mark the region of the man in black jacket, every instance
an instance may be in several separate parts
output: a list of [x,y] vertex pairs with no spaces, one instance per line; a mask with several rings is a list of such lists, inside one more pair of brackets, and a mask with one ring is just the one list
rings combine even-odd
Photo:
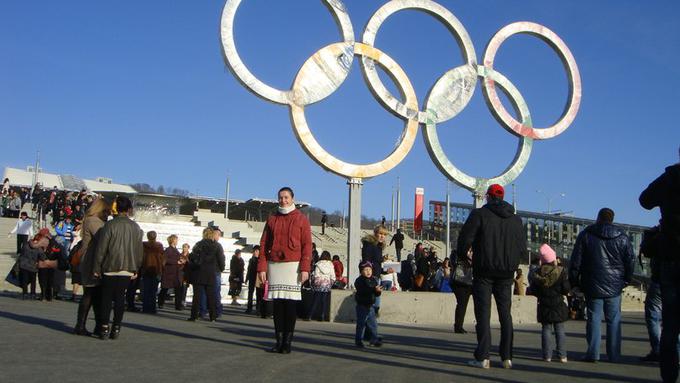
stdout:
[[402,229],[397,229],[396,233],[392,238],[389,245],[395,244],[396,255],[398,263],[399,262],[401,262],[401,251],[403,248],[403,243],[405,238],[401,230]]
[[635,259],[634,251],[629,239],[620,227],[613,225],[614,213],[610,208],[603,208],[598,213],[596,223],[587,227],[578,235],[570,260],[570,268],[569,273],[572,286],[579,287],[585,296],[587,309],[587,320],[586,337],[588,345],[584,361],[591,362],[599,361],[600,354],[600,330],[603,313],[607,326],[606,350],[609,362],[618,362],[621,354],[621,326],[620,322],[621,308],[621,293],[626,284],[630,282],[633,275]]
[[651,183],[642,193],[639,199],[641,206],[647,209],[660,208],[662,221],[660,227],[661,233],[659,257],[659,280],[661,287],[662,309],[662,328],[660,350],[660,365],[663,382],[676,382],[678,375],[678,352],[676,347],[680,330],[680,163],[665,168],[664,173]]
[[513,327],[511,312],[512,287],[514,282],[514,273],[519,264],[519,260],[524,258],[527,250],[526,241],[526,232],[523,227],[521,219],[516,215],[513,206],[503,200],[504,190],[501,185],[492,184],[486,192],[487,204],[471,212],[459,234],[457,254],[467,254],[471,247],[474,254],[472,260],[474,277],[473,288],[473,295],[478,346],[474,354],[475,360],[468,362],[473,367],[490,368],[489,358],[491,341],[490,326],[491,294],[495,298],[501,329],[501,338],[499,349],[504,368],[512,368]]

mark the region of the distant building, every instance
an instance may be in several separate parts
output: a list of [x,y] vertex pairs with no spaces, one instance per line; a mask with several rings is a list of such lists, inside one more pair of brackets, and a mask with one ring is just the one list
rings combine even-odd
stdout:
[[86,189],[91,192],[102,194],[121,194],[132,195],[137,194],[137,191],[129,185],[113,183],[111,179],[102,177],[97,178],[93,180],[82,179],[74,175],[45,173],[40,167],[36,173],[34,166],[29,166],[25,169],[21,169],[5,167],[3,179],[8,177],[11,185],[17,187],[23,187],[32,188],[36,183],[40,183],[45,189],[51,189],[55,187],[60,190],[75,191]]
[[[516,212],[521,218],[525,228],[530,256],[533,260],[538,257],[538,248],[545,242],[555,249],[559,257],[568,260],[572,252],[578,234],[587,226],[593,224],[594,220],[563,215],[521,211]],[[430,229],[438,239],[445,241],[446,225],[446,202],[440,201],[430,201],[429,207]],[[472,204],[457,203],[451,202],[451,239],[455,248],[459,231],[471,212]],[[630,238],[637,255],[644,231],[650,227],[617,223],[615,224],[622,227]],[[644,269],[636,261],[636,275],[643,276],[648,276],[647,260],[643,259]],[[521,263],[530,263],[529,258]]]

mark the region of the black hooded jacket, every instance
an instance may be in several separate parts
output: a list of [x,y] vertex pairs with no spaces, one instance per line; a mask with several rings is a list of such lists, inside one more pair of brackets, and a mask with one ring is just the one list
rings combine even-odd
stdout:
[[633,275],[635,259],[634,251],[629,239],[625,234],[622,229],[614,225],[605,223],[597,223],[587,227],[578,235],[570,260],[569,279],[573,287],[577,285],[588,298],[610,298],[620,295],[626,283],[631,281]]
[[473,276],[479,278],[513,278],[515,272],[518,267],[520,259],[525,258],[527,253],[526,234],[520,217],[515,214],[513,206],[502,200],[492,200],[481,208],[474,209],[470,214],[459,234],[457,250],[458,254],[467,254],[468,249],[472,246],[473,254]]
[[[680,254],[680,163],[666,168],[664,173],[651,183],[642,193],[639,198],[639,202],[643,208],[650,210],[656,207],[660,208],[662,221],[661,226],[662,239],[660,255],[662,258]],[[675,258],[675,260],[680,260],[680,258]]]

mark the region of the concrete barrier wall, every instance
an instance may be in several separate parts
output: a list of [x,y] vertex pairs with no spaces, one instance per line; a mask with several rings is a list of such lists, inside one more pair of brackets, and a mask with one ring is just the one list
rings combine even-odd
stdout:
[[[422,292],[395,292],[385,291],[381,296],[380,323],[401,324],[417,324],[453,326],[453,319],[456,300],[454,294],[450,293]],[[356,321],[354,292],[350,290],[332,290],[331,296],[330,315],[331,320],[337,322],[352,322]],[[537,302],[534,296],[513,296],[512,307],[513,324],[529,324],[536,323],[536,314]],[[475,324],[473,299],[470,297],[465,319],[466,326],[471,326]],[[491,324],[499,324],[495,302],[492,298]]]

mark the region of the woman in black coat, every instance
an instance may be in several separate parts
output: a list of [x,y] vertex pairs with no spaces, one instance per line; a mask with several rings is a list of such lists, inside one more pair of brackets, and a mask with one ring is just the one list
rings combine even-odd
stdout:
[[244,260],[240,257],[241,250],[237,249],[232,257],[230,261],[230,273],[229,278],[230,288],[228,293],[232,299],[232,305],[239,305],[237,300],[241,292],[244,279]]
[[209,315],[211,322],[214,322],[216,318],[216,306],[214,290],[216,272],[225,270],[225,258],[221,247],[214,239],[214,232],[212,228],[206,228],[203,232],[203,239],[194,245],[194,247],[189,257],[190,279],[193,289],[193,296],[191,314],[189,321],[195,321],[198,317],[201,297],[204,293],[207,299]]

